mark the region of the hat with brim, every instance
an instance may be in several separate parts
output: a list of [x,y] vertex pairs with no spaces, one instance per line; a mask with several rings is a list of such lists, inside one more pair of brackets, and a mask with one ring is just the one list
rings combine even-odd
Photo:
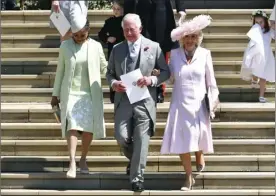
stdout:
[[178,41],[183,37],[187,35],[193,34],[199,32],[205,28],[210,25],[212,18],[208,15],[198,15],[191,20],[182,22],[182,21],[179,22],[179,26],[177,28],[173,29],[171,33],[171,37],[172,41]]
[[71,12],[70,14],[71,24],[71,29],[72,33],[75,33],[79,31],[84,28],[85,25],[87,21],[87,15],[84,13],[80,11]]

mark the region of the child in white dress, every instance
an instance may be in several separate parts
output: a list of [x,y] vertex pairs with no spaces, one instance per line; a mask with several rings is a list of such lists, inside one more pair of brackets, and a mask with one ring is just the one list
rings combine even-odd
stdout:
[[247,80],[251,80],[251,86],[254,88],[260,88],[259,97],[259,102],[264,103],[266,102],[266,98],[264,96],[266,88],[266,82],[275,82],[275,62],[274,57],[271,46],[272,37],[274,40],[274,30],[271,29],[269,23],[269,16],[263,11],[259,10],[252,13],[253,25],[254,26],[250,29],[258,33],[253,36],[248,34],[250,41],[245,51],[242,65],[241,72],[242,79]]

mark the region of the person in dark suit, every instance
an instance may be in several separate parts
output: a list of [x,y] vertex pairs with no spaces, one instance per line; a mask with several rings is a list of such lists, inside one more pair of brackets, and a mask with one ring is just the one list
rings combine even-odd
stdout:
[[[125,40],[122,27],[121,25],[123,17],[123,5],[122,0],[113,0],[113,7],[112,5],[113,12],[113,16],[105,20],[104,26],[102,28],[99,32],[98,35],[99,39],[104,43],[106,43],[108,48],[108,52],[107,59],[109,59],[109,57],[114,46],[115,45]],[[110,102],[114,104],[114,99],[115,93],[110,87]]]
[[16,0],[1,0],[1,10],[17,10],[21,9],[17,6]]
[[[179,43],[171,41],[170,34],[171,32],[176,26],[172,5],[170,0],[124,0],[124,13],[125,15],[129,13],[135,13],[139,15],[141,19],[143,28],[142,33],[145,37],[151,39],[151,40],[159,43],[163,53],[168,63],[169,53],[172,48],[177,48]],[[184,0],[175,0],[176,9],[182,19],[186,16],[186,13],[184,5]],[[164,94],[165,86],[164,84],[157,88],[158,94],[158,102],[160,103],[164,102]]]

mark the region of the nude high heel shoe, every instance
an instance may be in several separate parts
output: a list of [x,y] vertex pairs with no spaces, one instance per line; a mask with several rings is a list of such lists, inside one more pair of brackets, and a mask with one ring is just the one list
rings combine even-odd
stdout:
[[195,183],[195,179],[192,177],[188,177],[187,179],[186,177],[185,184],[183,187],[182,186],[180,190],[183,191],[188,191],[192,189]]
[[198,164],[196,167],[198,172],[200,172],[204,171],[205,167],[205,163],[203,166],[202,164]]

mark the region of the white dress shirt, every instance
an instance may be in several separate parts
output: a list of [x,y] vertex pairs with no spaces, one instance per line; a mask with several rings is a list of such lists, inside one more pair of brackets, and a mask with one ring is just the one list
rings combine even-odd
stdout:
[[142,41],[141,37],[141,36],[134,42],[127,41],[129,50],[129,52],[131,52],[132,46],[133,43],[133,47],[135,48],[135,56],[138,56],[140,51],[141,45],[141,39]]

